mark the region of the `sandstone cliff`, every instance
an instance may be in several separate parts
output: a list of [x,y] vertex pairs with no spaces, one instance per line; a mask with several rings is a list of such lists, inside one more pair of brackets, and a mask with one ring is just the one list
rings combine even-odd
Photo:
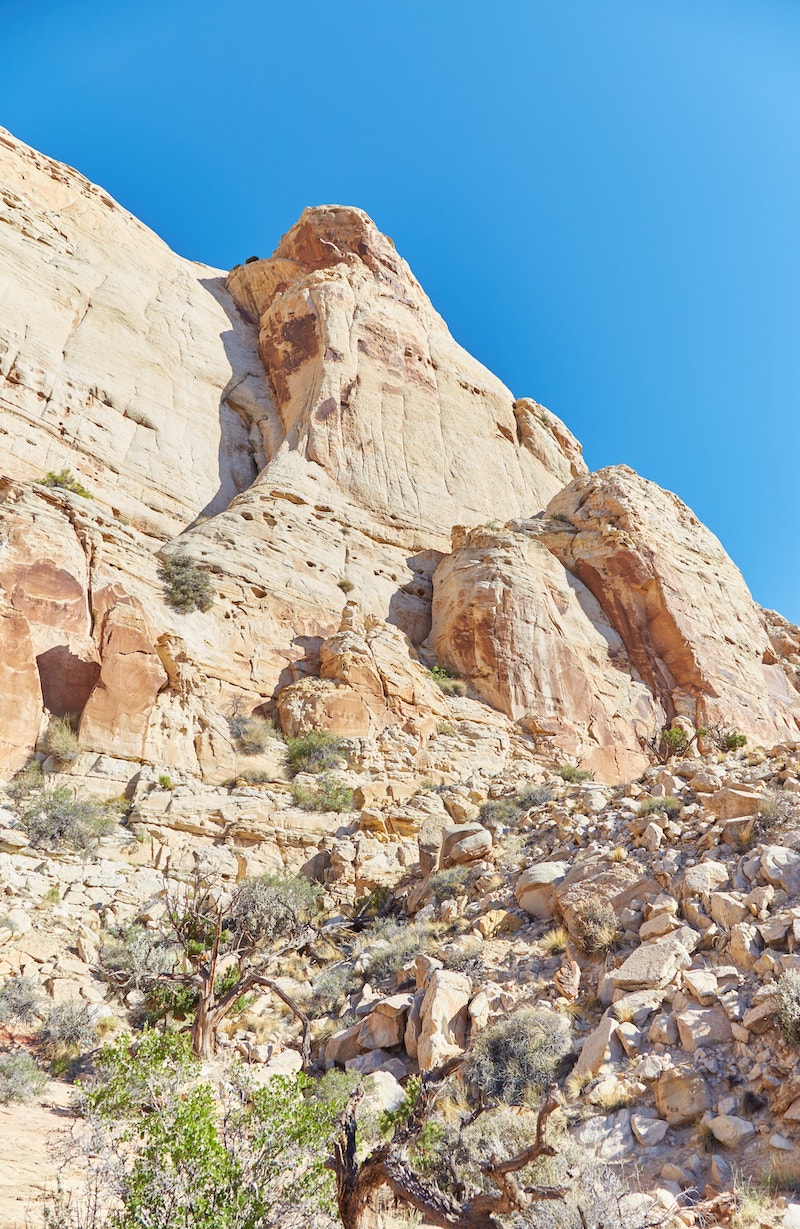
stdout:
[[[84,177],[0,133],[2,260],[0,267],[0,423],[4,444],[0,578],[1,670],[14,703],[0,730],[0,773],[25,764],[52,714],[80,713],[81,772],[102,756],[121,780],[142,764],[219,780],[237,771],[237,750],[227,721],[232,711],[279,713],[294,731],[302,719],[375,740],[388,722],[430,738],[436,707],[418,686],[399,720],[370,671],[342,678],[329,666],[346,596],[351,591],[376,638],[387,621],[404,635],[405,670],[417,671],[415,647],[462,672],[475,694],[538,740],[616,780],[646,766],[648,735],[673,714],[728,724],[767,744],[797,729],[796,652],[792,635],[757,609],[723,550],[682,504],[623,468],[589,476],[576,441],[558,419],[533,401],[517,398],[457,344],[391,243],[360,210],[329,205],[307,210],[268,260],[249,261],[228,274],[182,259]],[[178,613],[165,602],[158,565],[184,552],[210,571],[216,602],[208,612]],[[73,470],[78,488],[43,486],[47,473]],[[321,676],[316,685],[281,702],[281,689]]]

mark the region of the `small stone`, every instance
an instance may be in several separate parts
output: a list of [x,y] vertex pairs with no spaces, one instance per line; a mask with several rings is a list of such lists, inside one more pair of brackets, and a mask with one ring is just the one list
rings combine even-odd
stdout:
[[633,1112],[631,1118],[631,1128],[636,1139],[642,1146],[649,1147],[655,1146],[662,1142],[666,1135],[669,1128],[667,1122],[658,1118],[649,1118],[640,1113]]
[[754,1137],[757,1133],[756,1129],[751,1122],[733,1115],[721,1115],[710,1120],[709,1126],[712,1133],[717,1140],[725,1146],[733,1150],[739,1147]]

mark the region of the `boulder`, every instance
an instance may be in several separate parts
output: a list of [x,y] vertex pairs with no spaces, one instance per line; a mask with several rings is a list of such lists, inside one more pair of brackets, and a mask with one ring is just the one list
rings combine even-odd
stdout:
[[468,1006],[471,992],[469,979],[463,974],[444,969],[434,969],[429,975],[420,1009],[420,1030],[417,1045],[417,1057],[421,1071],[425,1072],[439,1066],[448,1059],[464,1051],[468,1016]]

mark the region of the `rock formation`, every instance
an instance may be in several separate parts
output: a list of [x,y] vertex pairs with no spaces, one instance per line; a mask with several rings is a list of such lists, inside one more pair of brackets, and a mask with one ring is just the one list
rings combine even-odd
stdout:
[[[181,259],[97,187],[5,134],[1,138],[4,295],[16,308],[0,318],[0,426],[4,441],[0,598],[14,648],[3,660],[21,700],[0,741],[3,773],[23,766],[51,716],[79,713],[82,751],[220,780],[235,771],[237,755],[227,720],[233,711],[279,712],[287,730],[311,724],[374,740],[390,723],[427,740],[441,717],[439,699],[420,667],[410,692],[393,689],[378,659],[412,660],[407,642],[464,675],[475,694],[539,741],[616,781],[644,768],[654,732],[676,713],[706,724],[722,722],[768,744],[797,729],[796,643],[774,615],[769,628],[720,546],[681,503],[623,468],[588,475],[576,440],[548,410],[514,395],[456,344],[403,260],[362,211],[335,205],[308,209],[267,260],[250,260],[228,274]],[[165,602],[158,566],[183,553],[210,571],[216,602],[209,612],[178,613]],[[352,592],[367,623],[366,641],[337,640],[345,594]],[[66,470],[67,484],[41,485]]]

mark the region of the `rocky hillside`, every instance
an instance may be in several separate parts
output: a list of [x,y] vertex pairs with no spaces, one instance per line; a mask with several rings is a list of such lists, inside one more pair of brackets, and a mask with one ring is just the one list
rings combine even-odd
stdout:
[[[730,1191],[737,1167],[756,1178],[800,1165],[800,1068],[776,1021],[778,980],[795,970],[800,907],[800,854],[795,850],[800,739],[800,629],[756,605],[723,547],[680,500],[622,465],[589,474],[574,436],[548,409],[514,394],[458,346],[394,246],[360,210],[333,205],[307,209],[268,259],[251,259],[227,273],[181,259],[100,189],[0,130],[0,685],[0,780],[6,783],[0,853],[6,914],[0,921],[0,978],[35,983],[33,1019],[46,1019],[48,1005],[76,1001],[110,1028],[130,1028],[143,1001],[120,994],[100,955],[123,926],[158,932],[174,886],[202,873],[226,892],[249,875],[298,871],[322,886],[321,912],[348,940],[277,973],[312,1021],[313,1063],[369,1074],[390,1109],[410,1076],[473,1049],[477,1038],[519,1008],[534,1007],[570,1024],[563,1130],[610,1163],[639,1161],[646,1186],[666,1208]],[[299,1066],[299,1025],[266,994],[219,1030],[222,1044],[260,1065]],[[82,834],[52,811],[56,793],[84,810]],[[361,939],[347,929],[368,897],[379,915]],[[323,748],[326,764],[293,755],[301,746]],[[3,1224],[23,1223],[13,1190]]]

